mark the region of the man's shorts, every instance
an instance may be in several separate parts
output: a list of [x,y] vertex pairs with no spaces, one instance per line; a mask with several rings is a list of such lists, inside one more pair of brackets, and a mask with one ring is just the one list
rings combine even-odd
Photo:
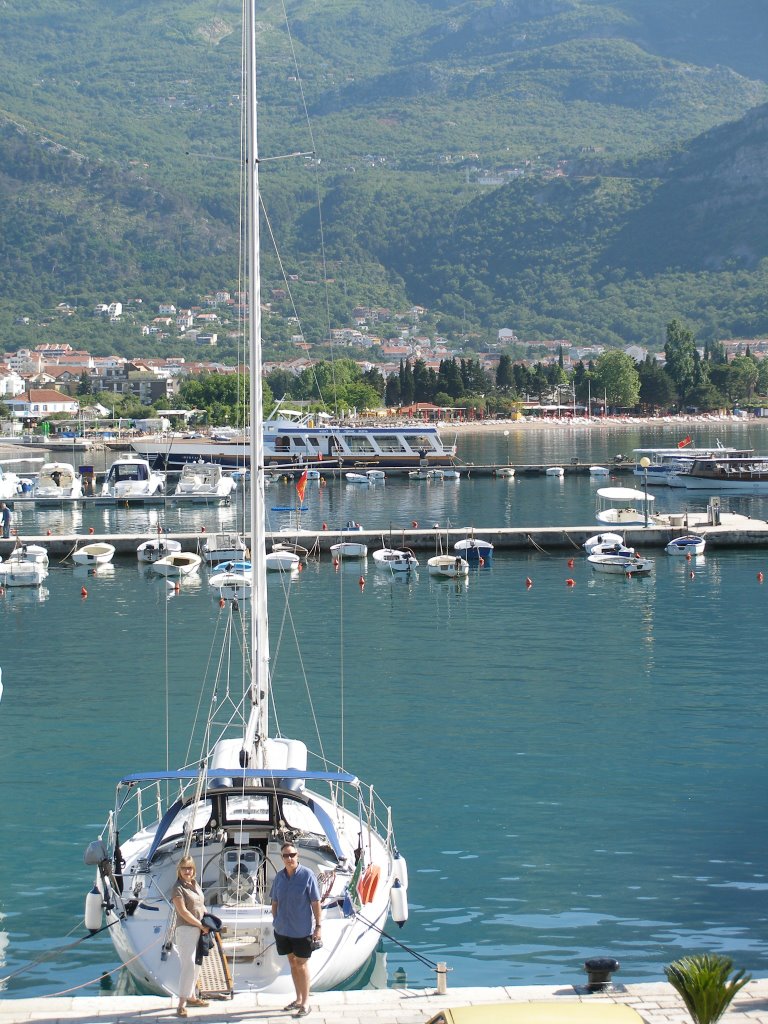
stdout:
[[281,935],[275,932],[274,934],[277,953],[283,957],[291,953],[298,958],[305,959],[309,959],[312,952],[312,947],[311,936],[301,937],[290,937]]

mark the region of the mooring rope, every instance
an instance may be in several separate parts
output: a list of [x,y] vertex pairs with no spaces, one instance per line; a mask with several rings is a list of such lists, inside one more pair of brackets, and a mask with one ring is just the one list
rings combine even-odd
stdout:
[[580,551],[581,549],[581,545],[577,544],[569,534],[567,531],[563,531],[564,536],[569,540],[573,547]]
[[62,953],[66,952],[76,947],[87,940],[109,929],[115,924],[119,923],[119,919],[109,924],[106,924],[96,931],[83,936],[73,942],[46,952],[34,959],[22,965],[4,977],[0,978],[0,985],[4,985],[8,981],[48,960],[54,959]]
[[375,924],[365,918],[358,912],[356,915],[360,921],[383,937],[392,942],[424,965],[435,971],[438,969],[438,964],[418,952],[412,948],[407,946]]
[[542,548],[533,538],[530,534],[526,534],[526,538],[539,553],[549,556],[551,555],[551,553]]

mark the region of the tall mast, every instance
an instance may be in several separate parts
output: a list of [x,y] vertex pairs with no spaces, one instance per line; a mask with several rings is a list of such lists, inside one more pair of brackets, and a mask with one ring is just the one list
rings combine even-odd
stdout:
[[[255,25],[254,0],[245,0],[244,7],[246,51],[246,139],[245,144],[247,207],[247,249],[248,269],[250,416],[250,498],[251,558],[253,577],[253,591],[251,605],[251,650],[252,666],[250,686],[251,709],[244,738],[244,751],[249,755],[255,744],[267,737],[269,710],[269,646],[266,595],[265,501],[264,480],[263,407],[261,332],[259,200],[259,166],[257,136]],[[256,753],[257,764],[263,764],[264,750],[260,743]]]

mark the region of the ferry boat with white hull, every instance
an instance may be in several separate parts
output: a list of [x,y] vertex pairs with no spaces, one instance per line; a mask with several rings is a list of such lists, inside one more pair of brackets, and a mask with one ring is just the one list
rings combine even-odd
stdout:
[[[333,424],[311,415],[278,408],[263,423],[265,463],[267,467],[288,467],[298,465],[322,465],[326,462],[336,467],[363,467],[373,469],[451,466],[455,459],[457,446],[444,443],[435,424],[384,426]],[[250,464],[248,437],[216,438],[189,438],[156,435],[132,440],[133,450],[157,469],[169,471],[179,470],[187,463],[201,461],[232,469],[248,468]]]

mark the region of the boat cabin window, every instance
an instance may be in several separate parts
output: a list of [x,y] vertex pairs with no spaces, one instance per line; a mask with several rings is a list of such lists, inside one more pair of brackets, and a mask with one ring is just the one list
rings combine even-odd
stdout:
[[380,451],[391,453],[401,453],[406,451],[407,449],[401,437],[397,435],[387,434],[383,435],[373,435],[373,441]]
[[142,465],[118,466],[114,466],[114,481],[137,481],[146,480],[148,476],[146,466]]
[[359,453],[373,453],[374,450],[368,438],[363,435],[349,435],[346,440],[349,448],[352,452]]
[[290,447],[290,436],[279,436],[275,438],[274,446],[276,451],[287,451]]
[[210,821],[212,814],[212,805],[207,801],[198,805],[190,804],[182,808],[171,821],[164,833],[163,842],[173,839],[184,834],[189,831],[195,831],[206,828]]
[[234,794],[227,797],[226,806],[226,818],[227,822],[240,821],[268,822],[270,818],[270,801],[267,795],[248,794]]
[[424,449],[432,450],[433,448],[431,437],[422,435],[406,435],[405,439],[411,448],[415,450]]
[[285,797],[282,800],[282,816],[288,828],[298,830],[303,832],[324,835],[324,832],[314,814],[308,806],[302,802]]

